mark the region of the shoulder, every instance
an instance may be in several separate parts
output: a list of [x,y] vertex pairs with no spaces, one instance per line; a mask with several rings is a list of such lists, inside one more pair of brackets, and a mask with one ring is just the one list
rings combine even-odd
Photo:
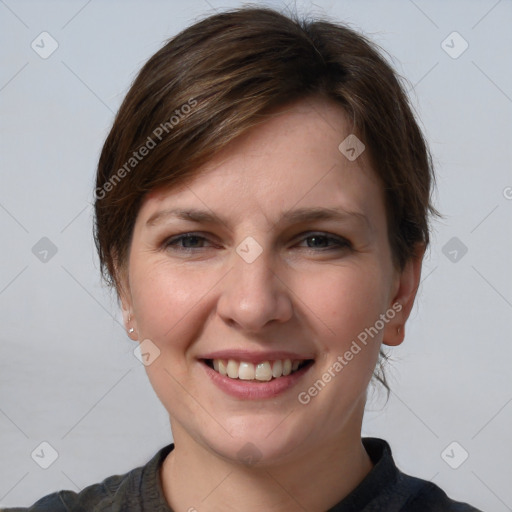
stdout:
[[73,512],[111,510],[107,507],[111,507],[116,499],[120,498],[119,490],[126,486],[129,481],[137,478],[137,474],[141,468],[137,468],[128,473],[121,475],[115,475],[107,478],[100,483],[91,485],[87,487],[78,493],[66,490],[59,491],[48,495],[40,499],[31,506],[27,508],[15,508],[1,509],[0,512]]
[[452,500],[448,496],[441,488],[431,482],[407,475],[399,471],[399,475],[397,481],[397,487],[409,497],[400,512],[483,512],[466,503]]
[[372,504],[374,506],[378,505],[380,510],[394,510],[402,512],[483,512],[468,504],[452,500],[443,490],[433,483],[404,473],[397,467],[394,461],[389,444],[384,440],[376,438],[363,438],[363,443],[375,465],[367,480],[371,483],[376,497]]
[[0,509],[0,512],[111,512],[141,511],[145,510],[144,505],[154,505],[157,498],[160,502],[157,477],[159,465],[175,445],[171,444],[159,450],[149,462],[143,466],[138,467],[124,474],[110,476],[99,483],[88,486],[78,493],[72,491],[64,490],[50,494],[42,498],[28,508],[12,508]]
[[0,512],[66,512],[69,510],[59,496],[60,493],[55,493],[44,497],[39,500],[30,507],[26,508],[21,507],[7,508],[0,508]]

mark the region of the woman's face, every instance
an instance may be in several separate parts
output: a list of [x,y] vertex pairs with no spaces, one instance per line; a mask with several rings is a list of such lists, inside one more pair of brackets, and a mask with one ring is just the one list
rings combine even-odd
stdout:
[[299,101],[235,141],[205,167],[194,180],[178,189],[155,191],[147,196],[136,219],[128,266],[126,293],[122,299],[126,317],[129,311],[151,383],[170,415],[175,442],[187,439],[227,459],[255,458],[272,463],[348,436],[359,436],[366,391],[379,354],[380,343],[399,344],[397,327],[403,325],[410,306],[405,307],[418,276],[394,271],[388,238],[383,191],[364,153],[354,160],[350,144],[343,155],[339,147],[351,131],[341,106],[322,99]]

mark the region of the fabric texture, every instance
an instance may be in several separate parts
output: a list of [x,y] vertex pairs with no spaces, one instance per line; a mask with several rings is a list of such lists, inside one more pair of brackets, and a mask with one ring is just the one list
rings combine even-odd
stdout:
[[[396,467],[389,444],[385,440],[374,438],[363,438],[362,442],[374,464],[373,468],[361,483],[345,498],[326,512],[483,512],[467,504],[452,501],[436,484],[407,475]],[[64,490],[51,494],[39,500],[29,508],[3,508],[1,512],[167,512],[173,512],[165,500],[160,480],[160,468],[165,458],[174,449],[174,444],[169,444],[158,451],[146,465],[134,469],[123,475],[114,475],[107,478],[100,483],[89,486],[79,493]]]

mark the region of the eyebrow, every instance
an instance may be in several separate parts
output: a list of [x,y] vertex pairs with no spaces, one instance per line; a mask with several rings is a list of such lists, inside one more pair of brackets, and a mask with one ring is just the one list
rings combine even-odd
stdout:
[[[284,222],[291,224],[296,223],[305,223],[313,221],[328,220],[342,221],[353,220],[364,223],[367,227],[371,227],[369,220],[363,213],[336,208],[317,207],[296,209],[284,212],[278,224]],[[156,212],[146,221],[146,226],[151,227],[161,223],[170,217],[188,221],[200,223],[220,224],[229,225],[228,221],[212,212],[193,208],[187,209],[175,208],[177,209],[167,209]]]

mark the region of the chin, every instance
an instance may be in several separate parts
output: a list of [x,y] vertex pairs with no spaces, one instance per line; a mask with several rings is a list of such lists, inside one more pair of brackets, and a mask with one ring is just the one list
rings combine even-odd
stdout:
[[306,446],[306,436],[302,429],[296,431],[288,425],[284,428],[279,428],[279,422],[275,421],[271,425],[269,421],[264,425],[260,422],[256,422],[252,425],[245,424],[245,428],[234,429],[232,424],[228,430],[232,433],[232,437],[226,434],[213,438],[203,438],[203,443],[207,445],[212,452],[229,462],[241,464],[246,466],[261,467],[274,466],[285,462],[289,462],[291,458],[296,457],[300,448]]

